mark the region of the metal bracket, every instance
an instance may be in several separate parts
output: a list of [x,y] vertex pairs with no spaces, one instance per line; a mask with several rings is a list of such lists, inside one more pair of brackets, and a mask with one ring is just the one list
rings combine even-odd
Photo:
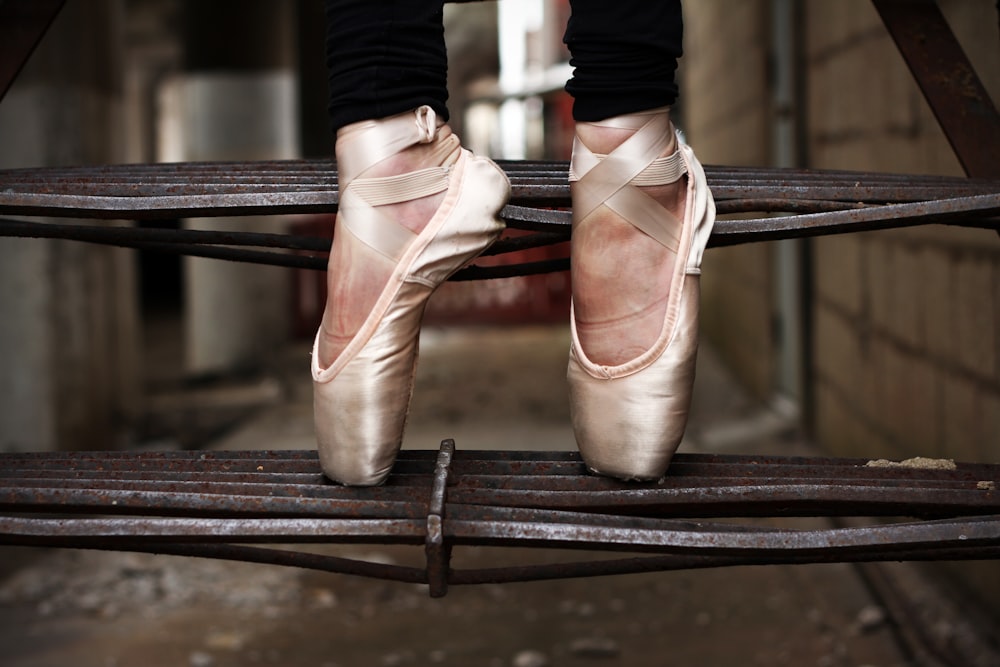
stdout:
[[0,2],[0,101],[3,98],[64,4],[65,0],[23,0],[11,2]]
[[1000,179],[1000,165],[997,160],[1000,149],[1000,115],[975,70],[934,0],[873,0],[874,5],[926,99],[967,175],[971,177]]

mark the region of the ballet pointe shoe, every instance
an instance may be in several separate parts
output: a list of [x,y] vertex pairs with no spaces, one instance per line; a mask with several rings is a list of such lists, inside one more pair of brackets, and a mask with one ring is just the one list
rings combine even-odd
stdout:
[[[419,330],[426,302],[436,288],[495,241],[505,227],[499,213],[511,190],[504,172],[488,158],[475,156],[460,147],[452,134],[458,159],[446,166],[422,169],[397,176],[365,178],[365,172],[373,165],[415,144],[436,142],[440,125],[432,109],[426,106],[398,116],[350,125],[338,132],[337,155],[341,187],[334,235],[358,248],[354,255],[393,265],[390,278],[358,331],[326,368],[319,357],[319,332],[313,351],[314,416],[320,462],[326,476],[345,485],[371,486],[381,484],[390,472],[401,445],[417,363]],[[418,235],[384,215],[378,207],[443,193],[442,202]]]
[[[574,233],[583,225],[600,223],[590,217],[604,206],[676,254],[662,327],[653,345],[625,363],[608,366],[591,361],[580,341],[575,305],[571,313],[571,347],[568,373],[572,421],[580,453],[589,469],[596,473],[627,480],[656,480],[663,476],[685,430],[691,400],[698,340],[699,276],[702,256],[714,223],[716,209],[701,165],[669,121],[668,108],[613,118],[596,124],[604,127],[634,130],[632,135],[607,155],[594,154],[576,135],[572,164]],[[687,174],[685,213],[680,221],[638,187],[671,184]],[[676,151],[662,158],[676,137]]]

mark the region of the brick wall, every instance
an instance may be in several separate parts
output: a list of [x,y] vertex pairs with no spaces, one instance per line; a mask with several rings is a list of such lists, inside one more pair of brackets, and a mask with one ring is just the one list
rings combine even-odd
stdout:
[[[814,344],[815,436],[837,454],[903,458],[917,455],[1000,462],[1000,236],[990,231],[929,227],[826,238],[814,242]],[[828,3],[817,0],[808,4],[808,92],[811,166],[958,175],[963,173],[923,98],[868,2]],[[995,4],[989,0],[941,2],[954,31],[995,99],[1000,101],[1000,68]],[[992,562],[940,564],[965,589],[999,612],[1000,569]]]
[[[813,434],[822,447],[838,455],[903,458],[917,455],[1000,462],[1000,236],[991,231],[936,226],[828,237],[810,241],[808,313],[813,336],[807,376]],[[804,123],[809,167],[954,175],[963,173],[945,138],[869,0],[803,1]],[[685,5],[688,30],[683,92],[691,142],[706,163],[769,165],[768,52],[770,3],[706,0]],[[771,254],[766,245],[709,251],[705,259],[704,330],[745,383],[763,398],[773,391],[774,340],[768,333],[773,317]],[[944,0],[939,4],[995,101],[1000,101],[1000,55],[994,0]],[[1000,570],[995,563],[944,565],[999,612]]]
[[[1000,236],[990,231],[929,227],[826,238],[815,241],[813,313],[815,329],[816,432],[822,442],[839,451],[901,457],[918,455],[1000,461],[1000,289]],[[808,117],[811,162],[814,167],[961,175],[959,164],[870,3],[854,0],[847,3],[810,2],[807,15]],[[942,3],[957,35],[976,62],[981,78],[996,91],[999,87],[995,5],[991,1]],[[992,23],[992,34],[981,34],[982,26]]]

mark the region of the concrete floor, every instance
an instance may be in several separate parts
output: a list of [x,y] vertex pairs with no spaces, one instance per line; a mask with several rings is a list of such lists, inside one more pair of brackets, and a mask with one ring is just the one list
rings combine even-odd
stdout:
[[[899,667],[926,663],[899,638],[905,634],[851,566],[748,567],[453,589],[445,599],[431,600],[423,587],[266,566],[131,554],[7,549],[0,556],[13,566],[0,583],[0,664],[21,667],[69,665],[84,667],[189,665],[193,667],[270,664],[326,667],[428,665],[479,665],[501,667],[612,665],[803,665],[819,667]],[[426,450],[451,437],[460,449],[573,449],[564,379],[568,333],[564,327],[426,330],[406,446]],[[269,373],[180,391],[163,391],[150,405],[164,423],[213,435],[207,445],[220,449],[313,447],[307,346],[295,344],[269,360]],[[753,403],[738,389],[708,349],[703,349],[692,417],[683,451],[806,453],[789,418]],[[483,549],[457,549],[456,566],[484,566],[565,560],[565,552]],[[417,566],[423,557],[419,549],[377,546],[327,548],[328,552]],[[159,439],[153,446],[176,446],[181,440]]]

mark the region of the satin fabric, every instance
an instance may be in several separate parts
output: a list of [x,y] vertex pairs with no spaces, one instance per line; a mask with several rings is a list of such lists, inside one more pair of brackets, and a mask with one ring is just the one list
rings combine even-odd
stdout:
[[475,156],[463,148],[457,162],[450,167],[448,187],[443,202],[423,231],[404,250],[389,281],[358,333],[328,368],[321,368],[315,346],[312,361],[315,421],[320,461],[325,475],[346,485],[378,485],[387,478],[401,445],[417,363],[419,330],[426,301],[434,290],[463,265],[475,258],[501,234],[505,226],[498,214],[509,196],[510,186],[505,173],[488,158]]
[[698,338],[699,280],[701,259],[715,219],[715,204],[706,183],[704,171],[691,149],[678,137],[678,148],[686,164],[688,176],[687,203],[677,257],[685,259],[676,263],[662,331],[654,346],[635,359],[617,366],[598,365],[588,359],[578,339],[575,317],[571,316],[571,346],[568,374],[572,422],[581,454],[588,467],[596,473],[629,480],[654,480],[663,476],[682,438],[687,421],[693,387]]

